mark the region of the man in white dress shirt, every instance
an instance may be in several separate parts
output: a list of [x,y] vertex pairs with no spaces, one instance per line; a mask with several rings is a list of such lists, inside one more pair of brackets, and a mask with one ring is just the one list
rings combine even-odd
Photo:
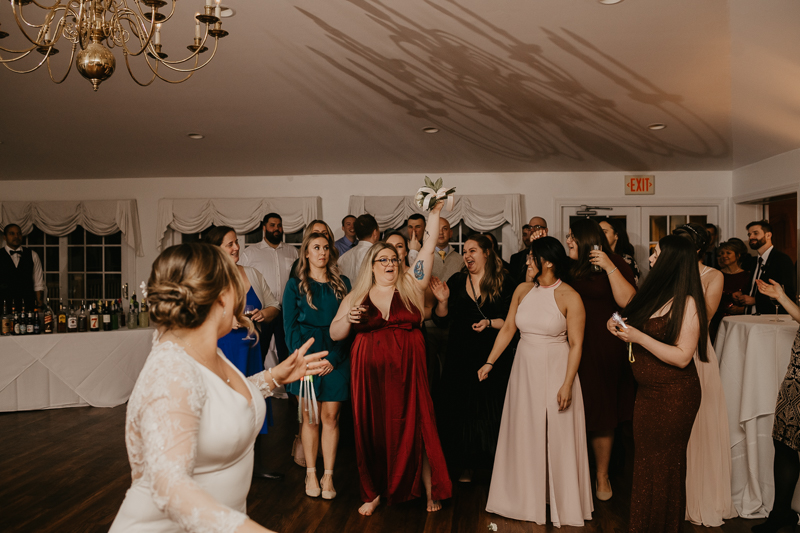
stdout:
[[40,259],[36,253],[29,249],[22,247],[23,238],[20,226],[13,224],[8,224],[3,231],[5,239],[4,249],[0,253],[0,300],[6,300],[10,306],[13,301],[17,308],[21,308],[24,302],[30,310],[34,306],[43,307],[45,285],[43,271]]
[[355,285],[359,273],[365,256],[372,245],[380,240],[380,233],[377,222],[373,216],[368,214],[358,216],[354,225],[358,244],[340,257],[338,264],[341,272],[350,279],[352,285]]
[[[268,213],[263,220],[262,227],[264,238],[260,243],[248,247],[240,253],[240,265],[253,267],[263,275],[267,283],[279,302],[282,302],[282,297],[285,286],[290,276],[292,263],[298,258],[297,248],[283,243],[283,229],[281,216],[276,213]],[[274,366],[279,361],[285,360],[288,356],[283,325],[282,311],[269,325],[262,330],[262,350],[268,348],[266,367]],[[273,338],[273,343],[269,342],[269,338]]]

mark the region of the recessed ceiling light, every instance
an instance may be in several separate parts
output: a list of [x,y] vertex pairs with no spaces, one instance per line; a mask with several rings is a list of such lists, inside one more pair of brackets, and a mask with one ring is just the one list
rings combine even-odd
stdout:
[[662,123],[654,123],[649,125],[648,124],[648,128],[655,131],[658,130],[662,130],[666,128],[666,124]]
[[226,5],[222,4],[220,5],[221,11],[220,16],[223,18],[228,18],[233,17],[236,13],[234,9]]
[[422,131],[428,134],[434,134],[439,132],[439,129],[435,127],[427,127],[422,129]]
[[612,5],[617,4],[622,2],[624,0],[598,0],[599,2],[600,3],[606,5]]
[[188,136],[191,139],[195,140],[199,140],[204,138],[204,135],[197,133],[189,133]]

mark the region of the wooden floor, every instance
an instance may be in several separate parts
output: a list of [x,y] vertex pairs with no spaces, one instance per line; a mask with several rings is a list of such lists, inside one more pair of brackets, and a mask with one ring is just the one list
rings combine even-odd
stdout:
[[[0,532],[73,533],[107,532],[130,484],[130,472],[124,444],[125,405],[110,409],[90,407],[0,414]],[[332,501],[308,498],[303,491],[304,470],[293,463],[289,454],[297,424],[290,415],[287,400],[274,401],[276,425],[268,436],[274,452],[269,458],[269,468],[286,473],[284,481],[254,480],[248,499],[248,514],[260,524],[283,533],[308,532],[322,533],[361,532],[484,533],[490,522],[496,523],[499,533],[559,531],[554,527],[510,520],[484,512],[490,475],[483,471],[472,484],[454,484],[454,495],[439,513],[426,513],[424,499],[393,506],[381,506],[373,517],[361,517],[357,511],[360,501],[358,492],[351,420],[343,416],[341,442],[335,478],[338,497]],[[562,527],[560,531],[623,533],[627,530],[630,487],[630,461],[624,461],[611,476],[615,496],[608,502],[595,501],[594,519],[583,528]],[[720,528],[704,528],[685,523],[684,532],[745,533],[758,521],[733,519]]]

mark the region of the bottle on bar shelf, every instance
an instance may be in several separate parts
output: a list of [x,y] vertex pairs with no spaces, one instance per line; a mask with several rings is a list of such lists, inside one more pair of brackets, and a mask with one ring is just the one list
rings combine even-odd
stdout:
[[89,331],[95,332],[100,330],[100,316],[96,307],[96,303],[92,303],[90,307],[89,315],[88,320],[89,327]]
[[43,333],[48,334],[54,333],[54,321],[53,312],[50,306],[50,302],[49,297],[46,301],[46,305],[43,314]]
[[126,326],[126,316],[123,303],[121,299],[117,300],[118,324],[118,329]]
[[58,333],[66,333],[67,329],[67,312],[63,305],[63,299],[59,298],[59,308],[57,320],[57,324],[56,328]]
[[139,314],[139,327],[144,328],[149,327],[149,312],[146,301],[141,302],[141,310]]
[[112,324],[110,304],[108,301],[101,301],[100,305],[102,310],[102,331],[112,331]]
[[39,335],[41,331],[40,319],[40,315],[38,306],[34,308],[34,312],[32,316],[33,320],[32,330],[31,333]]
[[88,327],[88,316],[86,310],[86,305],[84,300],[79,307],[75,309],[75,314],[77,319],[78,329],[79,332],[87,332],[89,328]]
[[67,320],[67,332],[79,332],[79,321],[78,312],[76,308],[72,306],[69,307],[69,312]]
[[129,329],[136,329],[138,326],[138,304],[136,300],[136,295],[134,294],[131,298],[129,310],[129,314],[128,318],[127,325]]
[[5,299],[3,302],[2,327],[1,331],[3,336],[7,336],[11,334],[12,328],[13,317],[8,313],[7,302]]
[[38,308],[36,312],[36,317],[35,319],[33,311],[29,311],[28,314],[26,326],[26,334],[31,335],[38,332]]
[[19,335],[27,335],[27,315],[25,309],[25,302],[23,299],[21,309],[19,320]]
[[13,329],[13,335],[20,335],[20,318],[13,301],[12,302],[12,311],[13,319],[12,317],[13,323],[12,325]]

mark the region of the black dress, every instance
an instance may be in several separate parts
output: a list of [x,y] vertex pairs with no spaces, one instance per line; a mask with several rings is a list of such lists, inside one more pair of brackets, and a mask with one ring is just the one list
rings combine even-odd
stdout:
[[472,325],[485,318],[491,319],[506,318],[515,287],[513,279],[506,273],[500,296],[493,301],[486,301],[480,309],[467,290],[467,273],[461,272],[452,276],[447,282],[450,290],[447,317],[437,317],[434,312],[433,320],[439,327],[450,327],[443,373],[435,400],[437,420],[448,466],[455,469],[491,467],[495,453],[506,391],[516,343],[512,342],[495,364],[489,378],[482,382],[478,381],[477,372],[485,363],[490,353],[499,330],[487,328],[480,333],[472,329]]
[[799,328],[792,349],[791,357],[786,374],[780,388],[776,405],[775,416],[772,436],[774,440],[781,442],[796,451],[800,451],[800,330]]
[[[634,464],[629,533],[676,533],[682,531],[686,510],[686,457],[688,443],[701,400],[701,386],[693,359],[685,368],[679,368],[662,361],[638,344],[633,344],[634,362],[630,364],[638,386],[633,417],[634,451]],[[645,325],[642,331],[657,340],[664,339],[668,317],[651,318]]]

